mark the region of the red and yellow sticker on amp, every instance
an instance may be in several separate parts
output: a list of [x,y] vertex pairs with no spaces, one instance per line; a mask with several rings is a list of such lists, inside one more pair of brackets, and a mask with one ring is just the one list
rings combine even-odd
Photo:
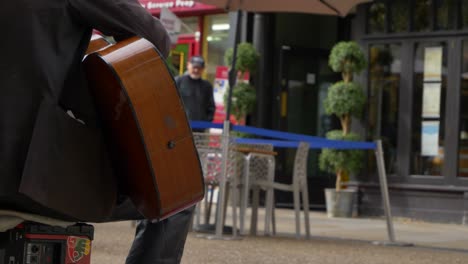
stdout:
[[67,264],[86,264],[90,263],[91,244],[91,240],[86,238],[79,237],[73,236],[69,236],[67,239]]

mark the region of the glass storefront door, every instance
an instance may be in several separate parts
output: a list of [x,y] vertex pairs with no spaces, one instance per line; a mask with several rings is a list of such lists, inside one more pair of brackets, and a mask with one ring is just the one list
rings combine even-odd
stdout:
[[[279,104],[280,121],[275,129],[289,132],[324,137],[328,131],[339,127],[339,121],[325,114],[323,103],[329,87],[341,77],[337,74],[332,72],[328,65],[329,50],[309,49],[288,46],[281,49],[281,67],[279,75],[281,79],[281,88]],[[320,151],[311,148],[309,153],[308,180],[310,205],[314,208],[321,208],[324,204],[323,188],[334,187],[334,181],[333,176],[320,171],[318,167],[318,158]],[[293,167],[296,149],[282,149],[277,160],[277,166],[276,180],[280,182],[291,183]],[[278,192],[275,197],[278,205],[292,205],[292,197],[289,193]]]

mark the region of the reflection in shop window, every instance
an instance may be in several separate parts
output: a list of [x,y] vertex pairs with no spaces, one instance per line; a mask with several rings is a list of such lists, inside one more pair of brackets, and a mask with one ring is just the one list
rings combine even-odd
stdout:
[[205,17],[205,28],[206,32],[205,45],[206,50],[205,54],[207,62],[206,73],[206,78],[211,82],[213,82],[215,78],[217,66],[221,66],[224,65],[224,54],[226,50],[230,47],[228,42],[230,25],[229,27],[229,16],[226,14],[221,14],[219,15],[210,15]]
[[375,3],[371,4],[368,10],[368,17],[369,15],[368,24],[368,33],[372,34],[377,33],[384,33],[385,31],[386,9],[386,5],[383,3]]
[[391,1],[390,8],[390,14],[391,12],[390,21],[390,31],[394,33],[400,32],[404,32],[408,31],[409,21],[409,14],[408,1],[406,0],[394,0],[396,1]]
[[419,32],[423,32],[435,30],[453,30],[459,28],[459,22],[464,28],[468,28],[468,1],[454,0],[388,0],[386,1],[378,1],[368,4],[367,15],[367,31],[369,34],[382,33],[396,33],[409,32],[411,27],[411,31]]
[[398,43],[388,45],[373,45],[370,47],[369,62],[369,99],[368,122],[369,140],[382,139],[384,147],[386,167],[389,173],[393,174],[396,173],[397,158],[398,128],[399,88],[400,88],[401,58],[400,53],[401,47]]
[[416,53],[414,61],[414,67],[415,69],[414,76],[413,109],[412,118],[412,137],[411,174],[416,175],[425,175],[438,176],[442,175],[444,163],[444,121],[446,85],[447,64],[446,43],[421,43],[416,45]]
[[414,30],[417,31],[427,31],[431,30],[430,25],[431,11],[432,5],[432,1],[430,0],[415,0],[414,5],[415,14],[414,15]]
[[199,31],[198,28],[199,26],[198,17],[182,17],[184,18],[180,18],[183,24],[183,25],[181,28],[181,33],[182,35],[187,34],[191,34],[189,35],[195,34]]
[[462,10],[461,8],[462,24],[463,28],[467,29],[468,27],[468,1],[462,1]]
[[439,30],[444,30],[455,29],[456,26],[454,17],[455,17],[458,0],[434,0],[434,1],[436,5],[436,29]]
[[461,177],[468,177],[468,39],[463,42],[463,54],[461,84],[460,108],[460,112],[459,139],[460,137],[459,146],[459,164],[458,175]]

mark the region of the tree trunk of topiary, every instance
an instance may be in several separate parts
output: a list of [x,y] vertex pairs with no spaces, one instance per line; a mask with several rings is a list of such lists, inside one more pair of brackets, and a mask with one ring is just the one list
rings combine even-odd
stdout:
[[337,178],[336,176],[336,183],[335,188],[336,186],[336,191],[339,192],[342,188],[341,189],[341,184],[343,177],[343,173],[345,172],[341,169],[337,171],[336,174]]
[[341,127],[342,125],[343,135],[345,136],[349,134],[351,126],[351,116],[348,114],[346,114],[340,117]]
[[245,73],[241,71],[238,71],[237,74],[237,79],[240,83],[241,82],[245,79],[244,78]]
[[353,73],[351,72],[342,72],[342,77],[344,82],[347,83],[348,83],[352,82],[353,78]]

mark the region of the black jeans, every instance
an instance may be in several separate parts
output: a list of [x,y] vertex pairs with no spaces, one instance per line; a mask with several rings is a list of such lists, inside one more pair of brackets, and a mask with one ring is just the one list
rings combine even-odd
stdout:
[[128,256],[126,260],[126,264],[160,264],[164,263],[177,264],[181,261],[184,249],[186,239],[191,223],[194,207],[192,207],[160,222],[154,223],[148,220],[139,220],[137,223],[136,234]]

